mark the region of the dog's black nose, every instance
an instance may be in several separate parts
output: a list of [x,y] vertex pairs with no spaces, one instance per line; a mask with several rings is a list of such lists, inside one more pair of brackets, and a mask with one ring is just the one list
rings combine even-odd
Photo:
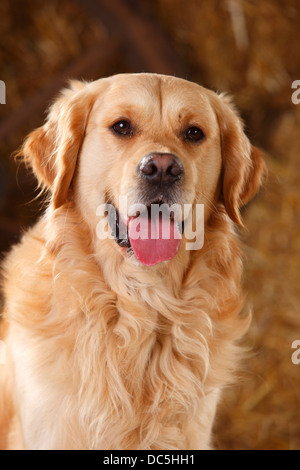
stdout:
[[144,178],[150,183],[156,185],[170,185],[182,178],[184,171],[183,166],[179,158],[173,154],[165,153],[151,153],[142,159],[138,166],[138,171],[140,175]]

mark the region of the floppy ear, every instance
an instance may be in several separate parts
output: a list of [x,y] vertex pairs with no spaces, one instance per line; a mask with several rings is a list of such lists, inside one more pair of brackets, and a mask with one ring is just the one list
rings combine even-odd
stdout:
[[249,202],[257,192],[267,174],[267,168],[259,149],[251,145],[247,137],[244,132],[243,124],[232,104],[229,98],[221,94],[212,98],[212,103],[218,120],[220,131],[222,158],[222,188],[221,197],[223,201],[227,212],[231,219],[239,225],[243,225],[240,215],[240,208]]
[[40,187],[51,191],[52,195],[51,200],[54,208],[58,208],[66,201],[76,165],[77,158],[84,135],[88,116],[92,105],[92,95],[86,91],[86,84],[78,81],[71,81],[69,88],[62,91],[59,97],[50,108],[47,119],[45,124],[31,133],[26,139],[21,149],[17,152],[16,157],[21,156],[24,160],[32,169],[38,180]]

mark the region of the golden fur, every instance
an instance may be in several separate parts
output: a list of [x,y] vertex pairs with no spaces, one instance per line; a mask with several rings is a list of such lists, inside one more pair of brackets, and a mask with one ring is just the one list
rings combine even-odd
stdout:
[[[241,224],[239,208],[253,197],[261,183],[265,167],[259,151],[251,146],[243,131],[243,126],[228,98],[181,79],[153,74],[123,74],[89,83],[73,82],[52,105],[46,124],[29,135],[20,152],[35,173],[41,186],[49,190],[50,200],[44,215],[7,257],[3,267],[3,291],[5,302],[0,338],[5,340],[9,357],[6,365],[0,365],[0,448],[54,449],[211,449],[211,429],[220,392],[231,379],[240,356],[238,342],[249,324],[249,317],[240,315],[243,302],[240,286],[242,263],[234,222]],[[197,251],[186,251],[184,236],[179,253],[171,260],[152,267],[143,266],[110,239],[100,240],[96,237],[97,207],[100,203],[126,195],[131,203],[136,202],[136,166],[143,156],[154,151],[172,152],[180,156],[185,168],[185,183],[179,203],[205,203],[205,246]],[[188,144],[180,136],[180,129],[190,123],[200,123],[206,134],[206,140],[198,145]],[[125,139],[112,135],[109,128],[117,118],[130,118],[138,130],[132,138]]]

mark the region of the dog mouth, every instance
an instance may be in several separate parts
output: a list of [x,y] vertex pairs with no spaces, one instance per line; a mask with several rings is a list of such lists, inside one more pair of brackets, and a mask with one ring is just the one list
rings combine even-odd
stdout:
[[115,242],[121,247],[127,250],[128,255],[133,254],[144,266],[152,266],[164,261],[167,261],[175,257],[180,248],[182,236],[184,229],[184,221],[177,220],[176,215],[169,205],[162,200],[155,200],[146,206],[139,205],[131,211],[129,216],[122,215],[116,207],[109,201],[106,207],[108,220]]

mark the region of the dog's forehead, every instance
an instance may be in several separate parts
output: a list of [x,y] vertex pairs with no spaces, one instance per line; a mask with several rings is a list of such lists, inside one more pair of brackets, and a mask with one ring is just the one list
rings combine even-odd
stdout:
[[173,112],[177,114],[186,112],[191,113],[205,112],[207,114],[213,114],[209,98],[209,91],[195,83],[182,79],[170,76],[142,73],[144,74],[123,74],[114,76],[107,79],[105,90],[100,89],[96,101],[94,108],[95,110],[100,109],[107,111],[117,109],[121,111],[122,107],[126,110],[128,106],[150,112],[156,108],[167,108],[169,112]]

